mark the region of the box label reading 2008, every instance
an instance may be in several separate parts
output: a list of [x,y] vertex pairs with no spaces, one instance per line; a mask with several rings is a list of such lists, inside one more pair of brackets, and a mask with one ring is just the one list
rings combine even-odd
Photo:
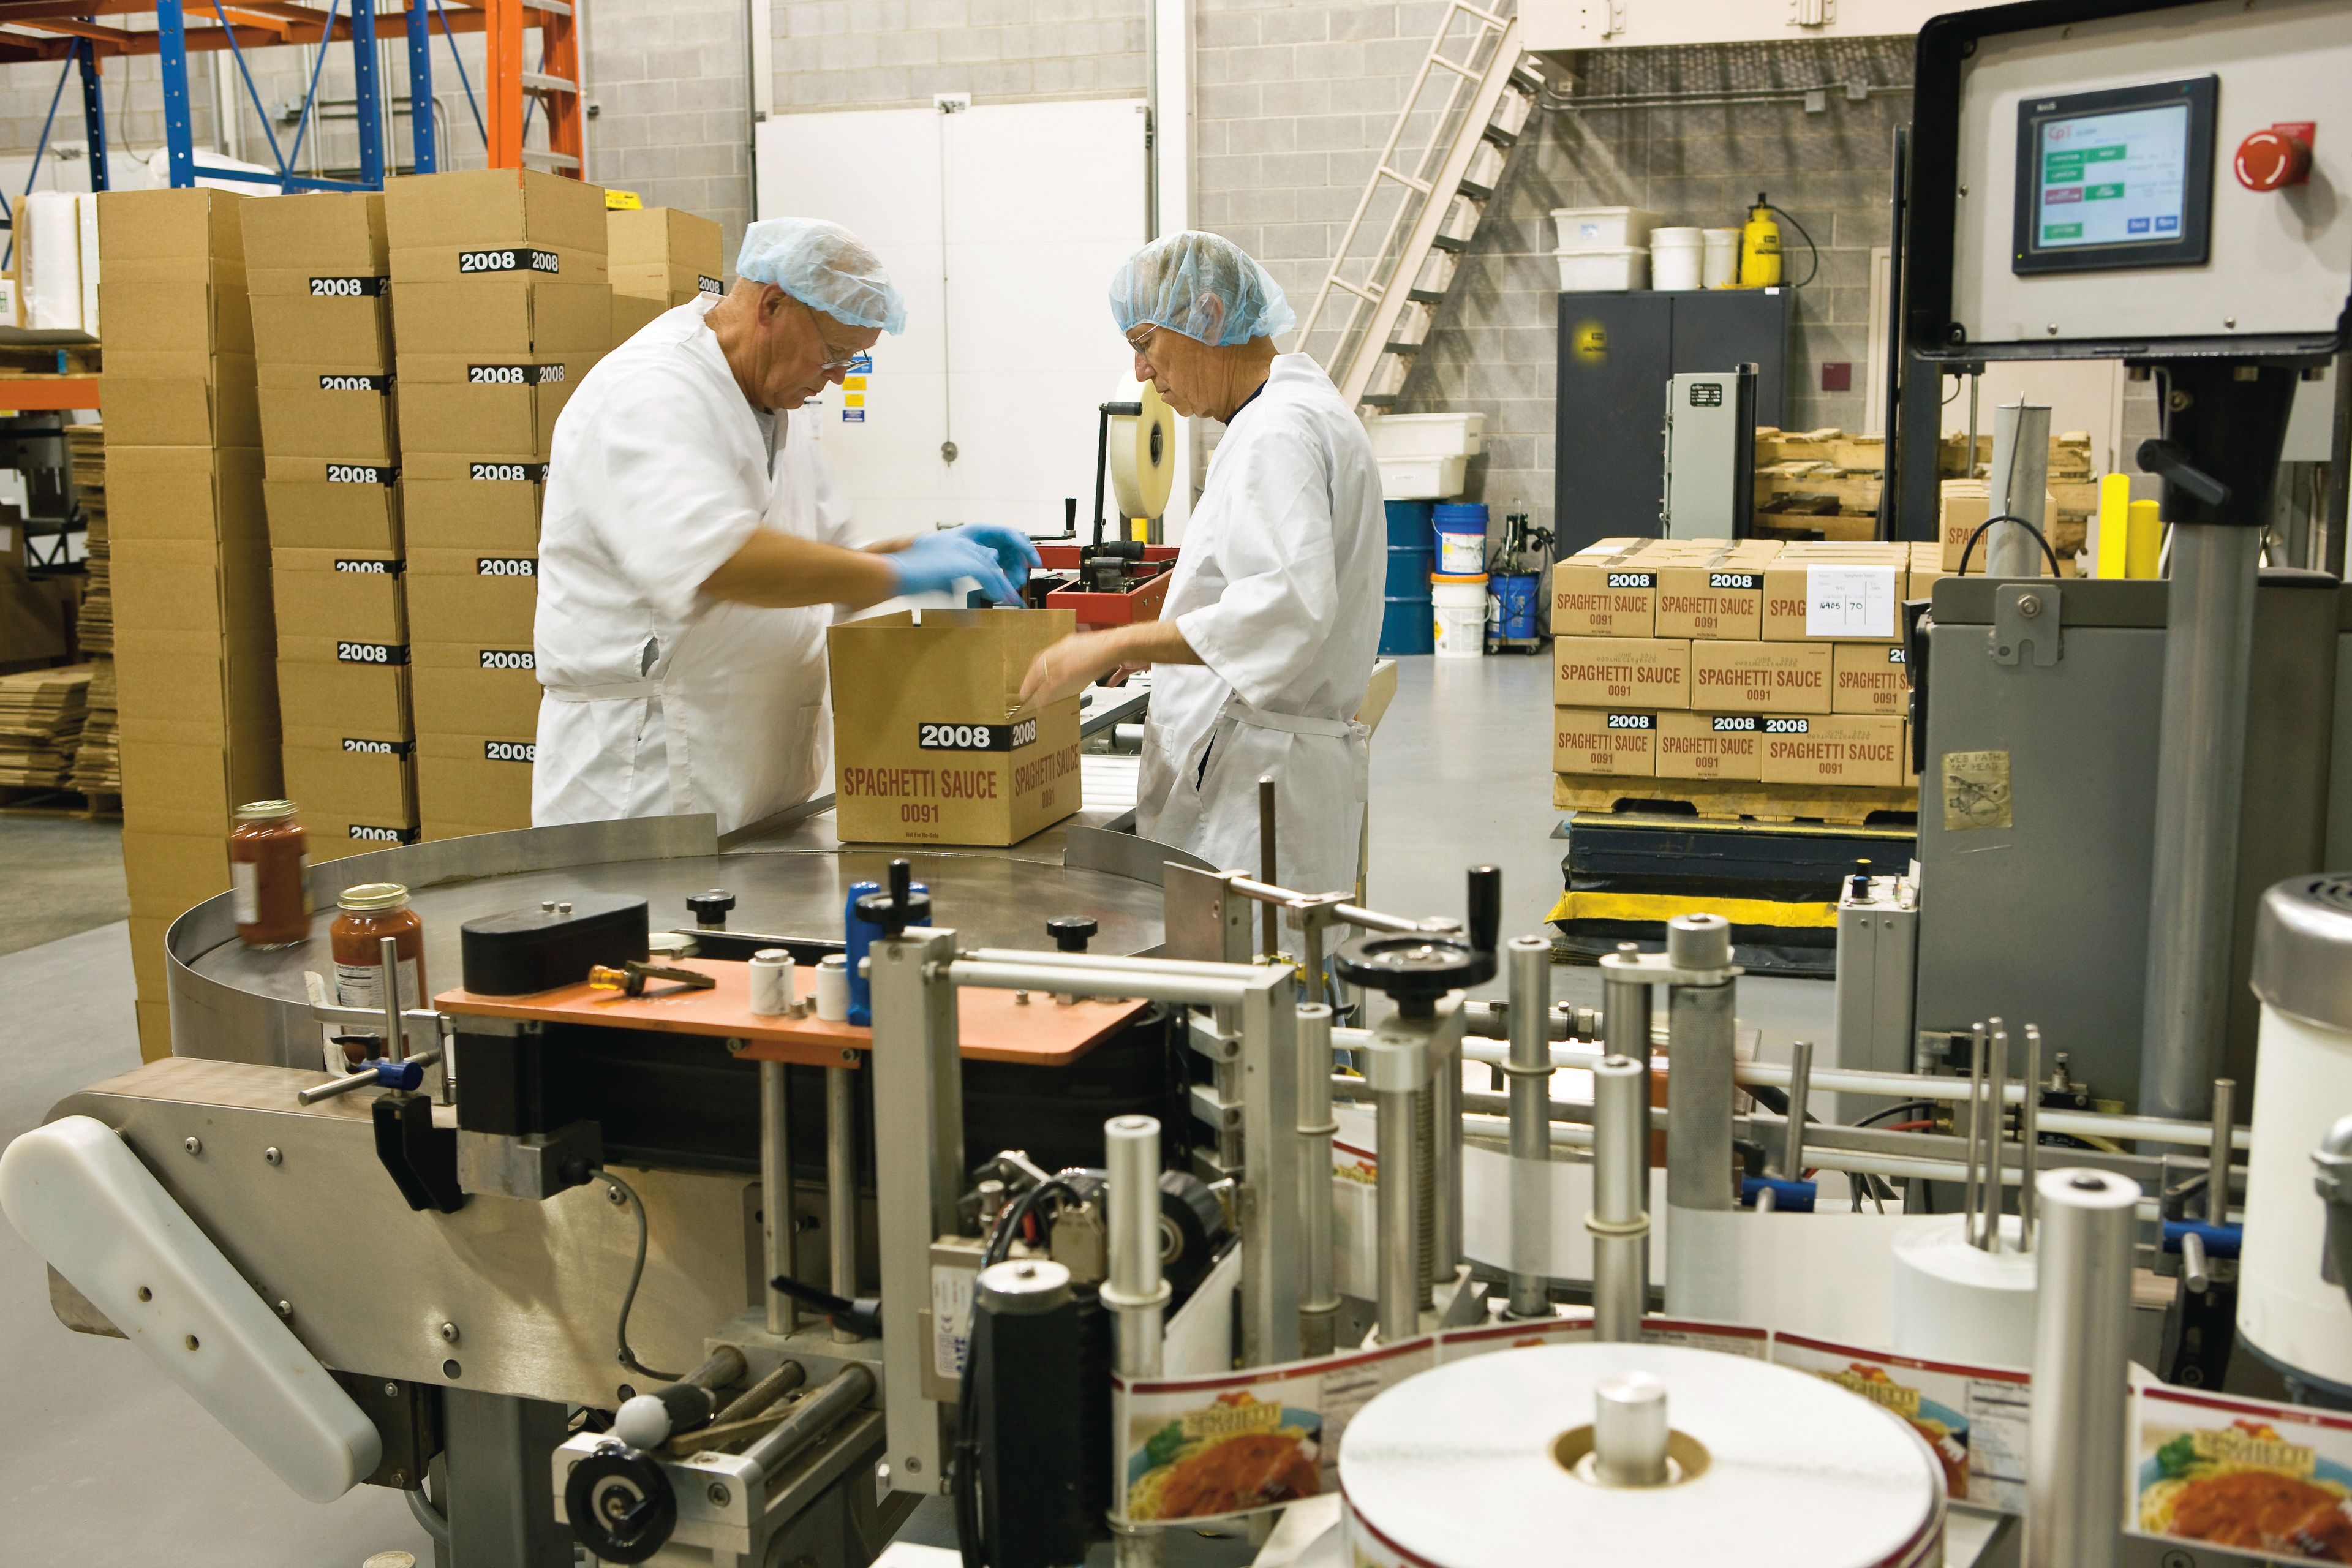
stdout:
[[390,466],[329,462],[324,467],[325,481],[331,483],[389,486],[394,482],[397,469]]
[[479,668],[485,670],[535,670],[535,653],[531,650],[480,649],[478,653]]
[[336,656],[339,662],[384,666],[405,665],[408,660],[408,650],[405,646],[379,643],[339,640],[336,645]]
[[380,296],[383,293],[388,280],[381,276],[313,276],[309,280],[309,294],[314,298],[362,298]]
[[544,481],[547,465],[543,463],[478,461],[469,464],[469,479],[478,481],[540,483]]
[[467,368],[468,384],[478,385],[538,385],[564,383],[568,377],[568,368],[563,363],[543,364],[518,363],[496,363],[470,364]]
[[484,742],[484,760],[490,762],[531,763],[535,762],[535,742],[499,741],[491,740]]
[[976,752],[1008,752],[1032,743],[1037,739],[1037,721],[1034,719],[1008,724],[919,722],[919,749]]
[[372,738],[346,737],[341,740],[341,749],[345,753],[404,757],[408,755],[413,746],[413,742],[393,741]]
[[560,272],[560,258],[556,252],[528,247],[508,247],[497,249],[466,250],[458,252],[458,270],[462,275],[522,271],[553,274]]
[[322,374],[318,377],[320,390],[328,392],[341,391],[368,392],[382,394],[389,392],[392,377],[385,375],[350,374]]

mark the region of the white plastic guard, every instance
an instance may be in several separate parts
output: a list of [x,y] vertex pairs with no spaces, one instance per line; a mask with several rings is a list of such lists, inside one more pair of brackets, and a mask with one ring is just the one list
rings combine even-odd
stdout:
[[332,1501],[374,1470],[381,1458],[381,1437],[371,1421],[233,1267],[111,1129],[89,1117],[72,1115],[18,1136],[0,1155],[0,1209],[32,1246],[155,1363],[301,1497],[318,1503]]

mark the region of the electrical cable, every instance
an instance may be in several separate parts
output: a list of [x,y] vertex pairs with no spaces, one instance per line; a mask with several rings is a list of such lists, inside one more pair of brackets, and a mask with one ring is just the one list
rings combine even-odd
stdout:
[[642,1198],[628,1183],[601,1166],[593,1171],[596,1177],[625,1196],[637,1216],[635,1250],[629,1280],[620,1311],[616,1331],[617,1361],[630,1372],[664,1383],[676,1383],[685,1373],[659,1372],[639,1363],[629,1346],[627,1331],[634,1301],[641,1282],[648,1240],[648,1218]]
[[2063,575],[2053,550],[2040,526],[2010,512],[1989,518],[1971,532],[1965,543],[1955,575],[1965,575],[1971,552],[1977,542],[1994,524],[2006,521],[2023,527],[2035,538],[2050,565],[2052,577]]
[[1819,275],[1819,253],[1817,246],[1801,222],[1784,209],[1768,202],[1759,204],[1769,211],[1788,220],[1808,245],[1811,260],[1808,275],[1805,279],[1790,284],[1790,288],[1801,288],[1811,284]]

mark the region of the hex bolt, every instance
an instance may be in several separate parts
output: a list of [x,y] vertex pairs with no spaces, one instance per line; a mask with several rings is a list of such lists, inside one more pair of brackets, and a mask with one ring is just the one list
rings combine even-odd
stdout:
[[290,1321],[294,1318],[294,1310],[289,1300],[281,1300],[276,1303],[276,1310],[282,1320]]
[[283,1158],[282,1152],[275,1146],[265,1148],[263,1154],[264,1162],[274,1168],[282,1164]]
[[184,1140],[183,1145],[184,1152],[193,1156],[201,1154],[203,1146],[200,1138],[191,1135]]
[[400,1386],[397,1382],[388,1381],[383,1385],[384,1394],[389,1397],[397,1397],[400,1392]]
[[730,1504],[731,1495],[728,1488],[722,1483],[712,1482],[708,1489],[707,1495],[713,1507],[725,1508]]
[[615,1206],[623,1206],[628,1202],[618,1187],[608,1185],[606,1189],[606,1194],[610,1202]]
[[2028,594],[2020,596],[2016,605],[2021,616],[2026,618],[2035,618],[2042,613],[2043,606],[2039,595]]
[[459,1342],[460,1331],[454,1322],[445,1321],[439,1325],[438,1331],[440,1337],[446,1342],[454,1345]]

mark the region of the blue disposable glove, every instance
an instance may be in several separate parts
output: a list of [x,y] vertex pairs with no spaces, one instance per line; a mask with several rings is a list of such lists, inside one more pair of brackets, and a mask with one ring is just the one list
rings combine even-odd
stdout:
[[943,531],[950,535],[968,539],[991,551],[1014,588],[1024,584],[1030,571],[1042,566],[1042,560],[1030,537],[1020,529],[990,523],[971,523]]
[[1000,602],[1016,597],[1016,592],[992,551],[956,530],[919,535],[904,548],[885,557],[898,572],[897,592],[900,595],[950,591],[959,578],[972,578],[990,599]]

